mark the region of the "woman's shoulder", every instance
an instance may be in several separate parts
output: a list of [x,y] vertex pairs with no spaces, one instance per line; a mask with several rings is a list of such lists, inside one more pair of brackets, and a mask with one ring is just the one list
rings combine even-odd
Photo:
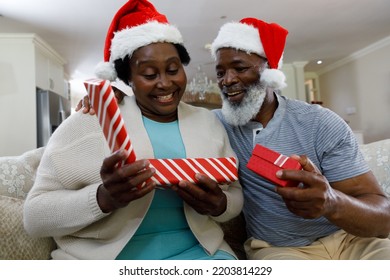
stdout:
[[80,112],[73,113],[60,124],[50,137],[48,145],[66,145],[72,142],[84,139],[86,137],[93,135],[102,135],[102,133],[97,116],[87,114]]
[[209,118],[216,119],[216,117],[214,113],[210,110],[206,108],[202,107],[195,106],[184,102],[180,102],[179,107],[179,112],[186,114],[196,115],[199,117]]
[[216,132],[219,128],[224,130],[223,126],[221,122],[213,111],[203,107],[199,107],[188,104],[181,102],[179,109],[179,119],[184,120],[182,119],[187,119],[191,118],[191,122],[195,128],[197,124],[201,125],[203,129],[210,128]]

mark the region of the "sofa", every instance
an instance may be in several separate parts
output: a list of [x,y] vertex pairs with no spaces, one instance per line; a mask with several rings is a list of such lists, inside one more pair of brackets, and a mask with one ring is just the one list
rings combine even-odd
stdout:
[[[50,253],[55,248],[55,244],[52,238],[31,238],[25,231],[23,225],[23,202],[33,184],[35,178],[36,170],[39,164],[44,148],[38,148],[17,156],[0,157],[0,260],[25,260],[50,259]],[[367,161],[378,180],[385,193],[390,197],[390,139],[379,141],[361,145],[361,149]],[[225,232],[226,239],[240,259],[245,259],[245,254],[242,246],[243,242],[246,238],[245,231],[245,222],[241,214],[236,218],[221,225]]]

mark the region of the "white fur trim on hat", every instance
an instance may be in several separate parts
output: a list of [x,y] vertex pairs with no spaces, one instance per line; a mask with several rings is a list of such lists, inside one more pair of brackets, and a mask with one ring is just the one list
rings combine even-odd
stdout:
[[233,48],[244,51],[249,53],[253,53],[257,54],[261,56],[265,56],[264,50],[261,42],[258,29],[252,26],[245,24],[237,22],[231,22],[225,24],[221,27],[217,36],[211,45],[211,53],[214,59],[216,59],[216,54],[217,50],[224,47],[228,47]]
[[161,23],[156,21],[152,21],[141,25],[136,26],[131,28],[127,28],[115,33],[114,37],[112,40],[110,52],[111,52],[110,59],[112,62],[119,58],[123,59],[128,54],[130,58],[134,51],[139,48],[148,45],[152,43],[162,42],[166,42],[179,44],[183,44],[183,39],[180,32],[175,26],[169,24]]
[[134,51],[141,47],[154,43],[161,42],[166,42],[178,44],[183,44],[183,39],[181,34],[177,28],[170,24],[162,23],[156,21],[152,21],[133,27],[124,29],[115,33],[111,42],[110,53],[110,62],[100,62],[95,69],[95,74],[98,78],[113,81],[118,77],[114,65],[114,61],[118,59],[123,59],[127,54],[130,58]]
[[286,78],[283,72],[279,70],[275,69],[265,69],[259,74],[261,74],[260,81],[261,82],[265,84],[269,87],[275,89],[281,89],[286,87],[287,86],[286,81],[285,83]]

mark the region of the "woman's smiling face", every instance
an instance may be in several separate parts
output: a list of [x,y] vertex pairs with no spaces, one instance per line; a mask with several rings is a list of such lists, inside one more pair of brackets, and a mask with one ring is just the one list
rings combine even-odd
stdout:
[[170,43],[154,43],[138,49],[134,52],[130,60],[130,69],[131,77],[129,77],[137,103],[143,115],[148,118],[160,122],[170,122],[177,119],[177,107],[184,93],[187,82],[187,78],[178,53],[174,45]]

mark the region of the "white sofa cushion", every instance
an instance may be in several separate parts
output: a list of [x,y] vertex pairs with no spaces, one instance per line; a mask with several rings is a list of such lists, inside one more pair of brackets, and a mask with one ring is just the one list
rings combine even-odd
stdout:
[[22,215],[23,211],[23,204],[24,200],[6,196],[0,196],[0,260],[40,260],[49,259],[51,252],[55,247],[55,241],[51,238],[33,238],[28,235],[23,226],[23,219]]
[[27,152],[19,156],[0,157],[0,250],[0,259],[5,260],[24,260],[49,259],[51,251],[56,247],[53,238],[33,238],[28,235],[23,226],[23,204],[26,197],[34,182],[37,168],[44,150],[43,148],[38,148]]
[[23,199],[25,199],[34,182],[35,178],[36,170],[38,166],[44,150],[44,148],[39,148],[27,152],[19,156],[0,157],[0,195]]
[[378,141],[367,144],[361,145],[361,149],[364,156],[366,160],[378,181],[380,185],[390,199],[390,139],[386,139],[384,140]]

